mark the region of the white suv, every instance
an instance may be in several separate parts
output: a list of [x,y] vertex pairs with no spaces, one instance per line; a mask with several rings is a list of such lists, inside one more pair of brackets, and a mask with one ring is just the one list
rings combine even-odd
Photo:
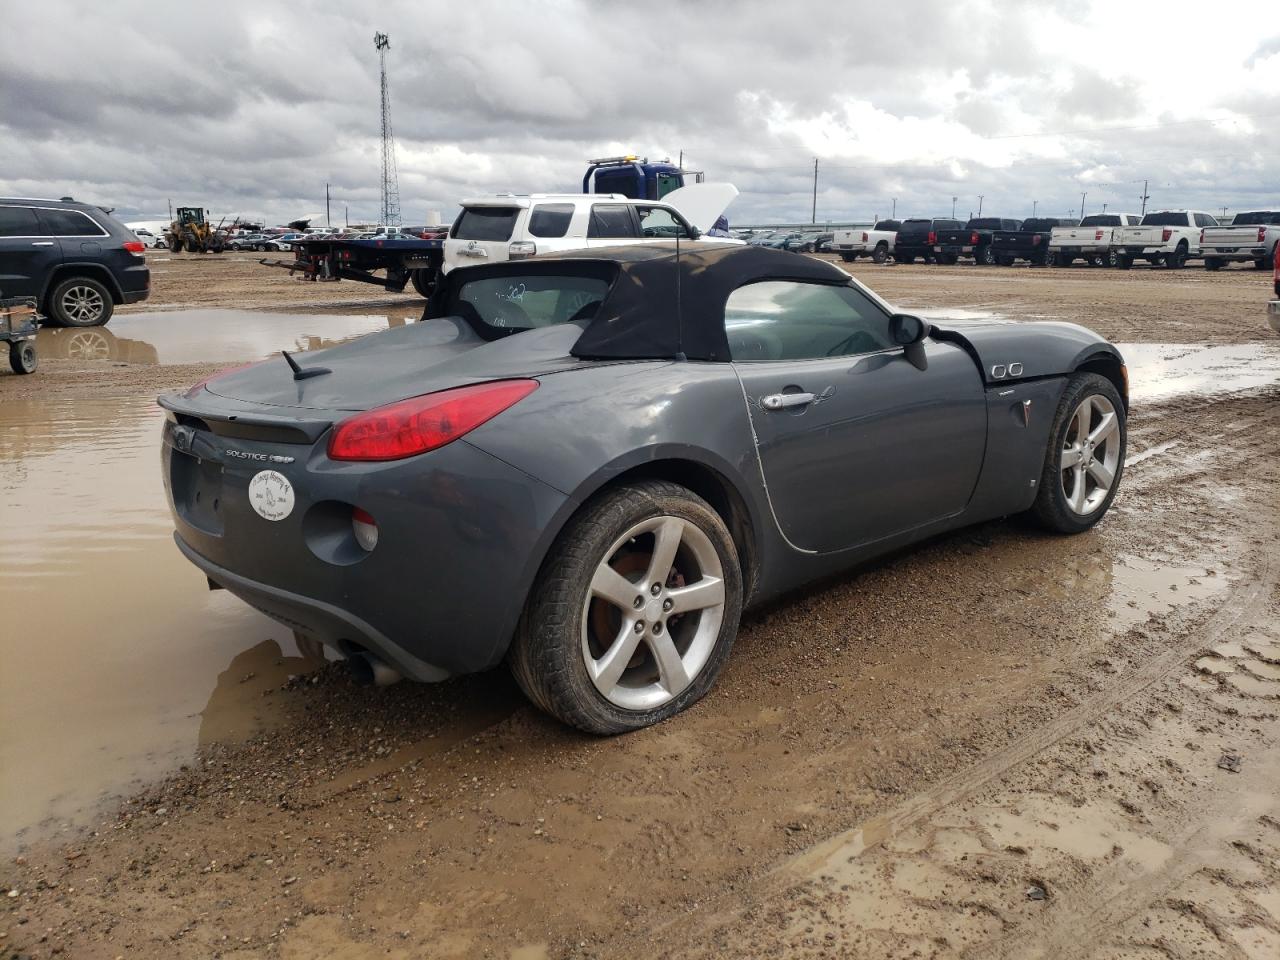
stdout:
[[673,190],[662,201],[634,200],[619,194],[506,194],[462,200],[462,209],[444,244],[444,272],[459,266],[504,261],[564,250],[669,241],[677,238],[700,243],[742,243],[728,238],[705,236],[738,192],[731,184],[701,183]]

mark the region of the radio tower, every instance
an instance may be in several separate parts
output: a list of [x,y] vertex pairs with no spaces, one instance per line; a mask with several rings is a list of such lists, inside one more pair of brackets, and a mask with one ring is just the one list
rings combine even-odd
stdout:
[[375,35],[375,48],[379,51],[381,82],[381,149],[382,171],[381,194],[381,223],[385,226],[399,226],[401,221],[395,146],[390,116],[390,107],[385,58],[389,43],[389,36],[378,31]]

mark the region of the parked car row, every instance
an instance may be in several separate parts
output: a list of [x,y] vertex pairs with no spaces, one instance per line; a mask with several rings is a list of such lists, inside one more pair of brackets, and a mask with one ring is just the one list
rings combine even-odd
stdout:
[[830,252],[834,236],[832,230],[809,230],[757,231],[750,230],[738,231],[733,234],[734,238],[743,240],[750,245],[806,253],[817,253]]
[[1079,220],[1056,218],[1013,219],[994,217],[972,218],[965,222],[949,218],[914,218],[878,221],[873,227],[836,230],[830,249],[848,263],[865,256],[880,264],[892,257],[896,262],[911,263],[917,259],[951,265],[966,257],[980,265],[1011,265],[1020,260],[1040,266],[1069,266],[1079,260],[1091,265],[1129,269],[1137,262],[1179,269],[1190,260],[1201,260],[1207,270],[1217,270],[1230,262],[1252,262],[1258,270],[1271,268],[1280,238],[1280,211],[1256,211],[1237,214],[1231,224],[1221,224],[1209,212],[1173,209],[1145,214],[1107,213],[1091,215]]

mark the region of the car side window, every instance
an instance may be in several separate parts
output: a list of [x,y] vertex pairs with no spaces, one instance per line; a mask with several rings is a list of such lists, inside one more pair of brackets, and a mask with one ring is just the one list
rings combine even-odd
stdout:
[[691,239],[689,232],[685,224],[678,220],[669,209],[661,207],[636,207],[636,211],[639,217],[642,236],[650,238],[679,239]]
[[28,207],[14,206],[0,206],[0,237],[25,237],[46,235],[33,209]]
[[629,204],[594,204],[591,209],[587,237],[592,238],[636,238],[638,234]]
[[85,214],[79,211],[73,210],[41,209],[38,214],[50,235],[65,237],[96,236],[107,236],[106,232]]
[[888,315],[854,286],[788,281],[762,281],[739,287],[728,297],[725,309],[725,324],[731,359],[735,362],[790,361],[849,356],[873,352],[893,347],[889,332]]
[[538,204],[533,209],[530,216],[528,229],[531,236],[542,238],[563,238],[567,234],[575,208],[573,204]]

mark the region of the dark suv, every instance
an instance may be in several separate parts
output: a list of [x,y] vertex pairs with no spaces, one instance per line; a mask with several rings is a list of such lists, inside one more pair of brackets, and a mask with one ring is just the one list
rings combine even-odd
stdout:
[[962,225],[959,220],[943,218],[928,219],[922,218],[913,218],[902,221],[895,238],[894,261],[901,263],[912,263],[918,255],[928,262],[935,258],[934,246],[937,242],[938,231],[960,229]]
[[0,199],[0,292],[6,297],[35,297],[42,315],[58,324],[69,326],[92,326],[106,324],[117,304],[144,301],[150,294],[150,274],[143,255],[145,245],[129,230],[96,205],[64,200]]

